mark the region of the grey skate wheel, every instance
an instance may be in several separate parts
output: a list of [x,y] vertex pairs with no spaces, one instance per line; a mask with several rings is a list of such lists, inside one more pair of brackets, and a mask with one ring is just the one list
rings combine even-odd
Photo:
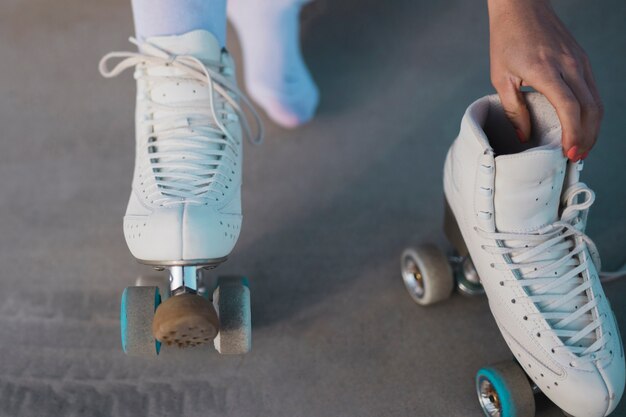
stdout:
[[139,275],[135,281],[135,286],[141,287],[144,286],[155,286],[159,288],[159,291],[162,301],[165,301],[169,296],[169,280],[167,275],[163,273],[161,274],[154,273],[149,275]]
[[222,354],[246,354],[251,348],[251,321],[250,294],[247,279],[240,277],[220,277],[213,295],[213,301],[219,316],[220,325],[220,329],[218,334],[214,340],[215,349]]
[[403,253],[401,259],[401,268],[403,280],[408,292],[416,303],[424,306],[433,304],[448,298],[453,290],[455,283],[452,270],[446,257],[438,248],[433,245],[421,245],[414,248],[407,248]]
[[121,325],[121,336],[122,346],[125,353],[132,356],[154,356],[158,355],[160,348],[160,343],[153,337],[152,330],[152,323],[155,311],[161,301],[159,289],[155,286],[145,287],[127,287],[122,294],[120,323]]
[[476,389],[481,407],[487,417],[535,417],[535,401],[532,387],[525,373],[515,361],[508,361],[482,368],[476,373]]

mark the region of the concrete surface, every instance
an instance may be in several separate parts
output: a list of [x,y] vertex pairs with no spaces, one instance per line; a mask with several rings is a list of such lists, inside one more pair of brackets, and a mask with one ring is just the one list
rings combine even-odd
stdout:
[[[0,284],[0,415],[5,416],[369,416],[480,416],[472,381],[478,367],[510,357],[484,301],[455,295],[449,302],[427,309],[417,307],[406,294],[399,276],[398,257],[405,245],[426,240],[445,245],[441,231],[441,169],[445,151],[456,133],[464,107],[491,90],[488,78],[487,21],[483,1],[319,0],[304,12],[304,52],[323,93],[319,118],[301,130],[285,131],[268,124],[268,141],[260,148],[247,147],[245,168],[245,223],[238,247],[220,271],[247,274],[253,284],[254,352],[244,357],[224,358],[209,350],[167,351],[156,361],[131,359],[122,354],[119,343],[118,307],[121,290],[148,269],[136,263],[125,248],[121,224],[130,185],[133,159],[133,82],[129,73],[117,80],[100,79],[95,66],[103,53],[130,47],[124,39],[132,32],[130,9],[127,0],[90,1],[3,0],[0,6]],[[600,144],[589,158],[584,177],[599,196],[591,214],[589,234],[596,239],[608,268],[625,262],[626,194],[623,188],[625,143],[623,122],[626,111],[626,4],[620,0],[589,3],[582,0],[557,1],[562,16],[591,57],[607,110]],[[622,327],[626,324],[626,282],[616,282],[607,288]],[[537,414],[543,417],[561,415],[550,408]],[[624,402],[615,415],[626,416]]]

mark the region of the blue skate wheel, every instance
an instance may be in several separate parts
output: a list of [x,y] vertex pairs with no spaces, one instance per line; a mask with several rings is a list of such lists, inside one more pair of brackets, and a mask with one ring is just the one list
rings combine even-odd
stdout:
[[509,361],[482,368],[476,373],[476,389],[481,407],[486,417],[535,417],[535,401],[532,387],[525,373],[515,361]]
[[222,354],[244,354],[250,351],[251,347],[251,319],[250,292],[247,278],[235,276],[233,277],[219,277],[216,289],[213,294],[213,302],[218,313],[220,324],[220,330],[214,341],[215,348]]
[[152,330],[152,323],[155,311],[161,302],[161,299],[158,287],[127,287],[122,294],[120,314],[121,339],[123,351],[128,355],[133,356],[154,356],[158,355],[160,348],[160,342],[153,337]]

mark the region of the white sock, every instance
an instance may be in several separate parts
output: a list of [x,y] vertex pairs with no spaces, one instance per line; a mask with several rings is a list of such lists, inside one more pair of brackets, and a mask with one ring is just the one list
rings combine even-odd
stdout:
[[319,101],[319,92],[302,57],[299,38],[299,13],[306,0],[229,0],[227,6],[228,16],[236,29],[242,46],[244,63],[244,76],[249,94],[266,112],[271,119],[285,127],[295,127],[308,121],[313,117]]

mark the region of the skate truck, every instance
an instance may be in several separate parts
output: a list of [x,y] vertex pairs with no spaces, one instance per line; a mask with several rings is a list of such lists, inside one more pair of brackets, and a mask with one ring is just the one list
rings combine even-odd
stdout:
[[250,293],[247,279],[239,276],[222,276],[212,280],[207,273],[214,265],[197,266],[172,265],[167,267],[161,266],[154,267],[159,271],[168,271],[168,275],[156,276],[142,276],[137,279],[136,286],[127,287],[122,294],[121,309],[121,337],[123,350],[126,354],[136,356],[157,356],[162,346],[192,347],[213,341],[216,350],[222,354],[246,354],[251,348],[251,324]]

